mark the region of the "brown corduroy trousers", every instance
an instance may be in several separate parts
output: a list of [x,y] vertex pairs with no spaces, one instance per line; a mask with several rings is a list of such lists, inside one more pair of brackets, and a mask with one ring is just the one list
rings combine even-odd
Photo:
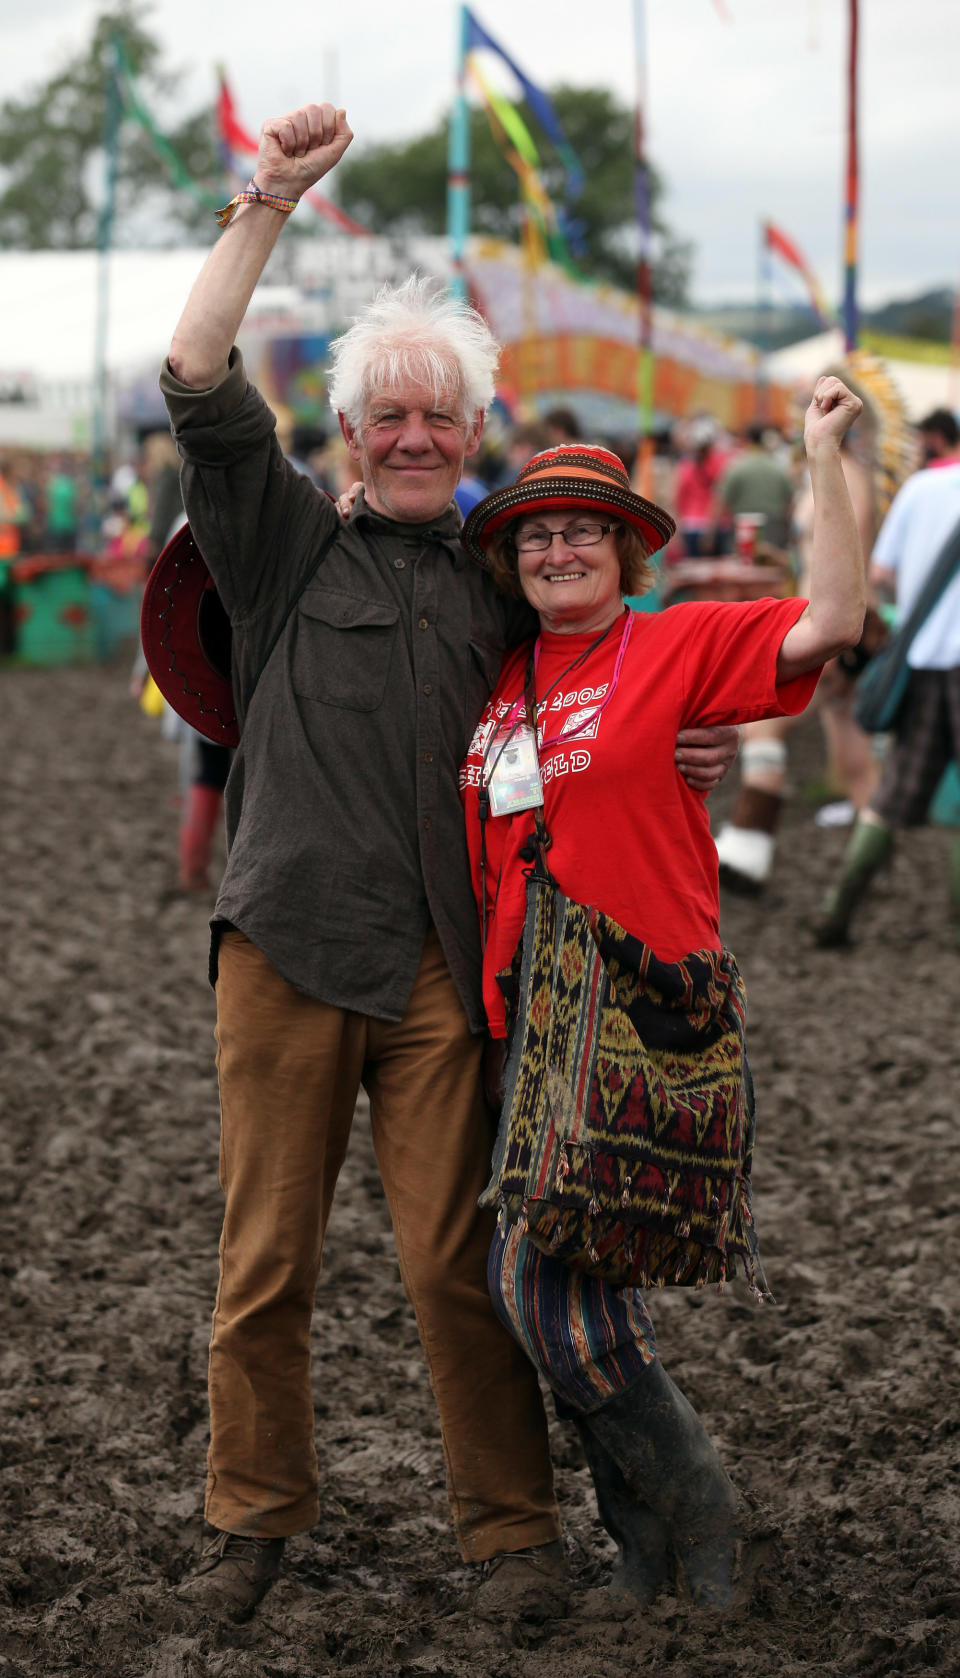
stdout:
[[486,1260],[494,1224],[475,1204],[489,1174],[491,1124],[479,1085],[480,1041],[472,1036],[435,932],[430,930],[407,1012],[400,1023],[384,1022],[316,1002],[287,985],[253,944],[236,930],[225,933],[219,951],[217,1043],[222,1120],[220,1166],[225,1208],[210,1355],[211,1432],[205,1516],[216,1528],[263,1537],[286,1536],[309,1528],[318,1516],[318,1477],[310,1371],[309,1334],[324,1233],[361,1083],[369,1093],[373,1143],[392,1219],[404,1289],[414,1308],[442,1426],[450,1506],[463,1558],[476,1561],[552,1540],[559,1534],[543,1406],[534,1369],[494,1314],[486,1286]]

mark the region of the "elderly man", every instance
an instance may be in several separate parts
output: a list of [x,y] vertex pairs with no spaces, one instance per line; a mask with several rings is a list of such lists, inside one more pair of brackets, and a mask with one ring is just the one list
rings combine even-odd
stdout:
[[[198,278],[175,333],[162,384],[183,461],[183,487],[190,523],[232,621],[234,682],[243,731],[226,796],[229,856],[213,922],[225,1214],[210,1355],[211,1434],[206,1505],[208,1537],[198,1570],[181,1592],[203,1608],[245,1619],[278,1572],[285,1537],[310,1527],[319,1508],[308,1338],[324,1231],[360,1085],[369,1093],[373,1140],[391,1214],[405,1289],[414,1308],[440,1415],[453,1520],[464,1558],[486,1564],[477,1602],[484,1613],[557,1612],[567,1592],[543,1410],[535,1373],[492,1313],[484,1277],[491,1225],[475,1204],[488,1175],[492,1128],[481,1090],[482,1023],[478,932],[457,790],[457,771],[507,646],[526,625],[461,549],[453,495],[493,394],[497,347],[479,315],[417,281],[380,297],[334,347],[330,395],[364,488],[343,526],[332,502],[284,461],[274,436],[274,417],[246,378],[233,340],[288,210],[337,162],[352,138],[343,112],[320,104],[264,125],[252,187],[220,215],[229,224]],[[679,742],[693,784],[712,785],[730,751]]]

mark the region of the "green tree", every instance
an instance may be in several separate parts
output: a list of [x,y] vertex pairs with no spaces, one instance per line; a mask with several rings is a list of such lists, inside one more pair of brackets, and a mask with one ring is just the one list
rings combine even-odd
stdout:
[[[566,210],[578,225],[582,249],[573,241],[572,258],[583,274],[631,289],[636,285],[636,230],[634,202],[633,112],[615,101],[607,90],[560,87],[550,93],[562,127],[585,172],[583,192]],[[447,118],[430,132],[400,144],[383,143],[350,152],[338,169],[339,195],[345,210],[380,234],[442,233],[446,223]],[[493,137],[484,111],[471,109],[471,224],[473,231],[509,240],[517,238],[523,217],[517,178]],[[664,189],[656,170],[650,169],[652,216],[656,238],[653,268],[655,298],[663,304],[679,306],[686,300],[692,248],[672,235],[659,214]],[[564,206],[565,172],[548,139],[540,139],[535,117],[521,105],[525,121],[538,139],[544,183],[555,205]]]
[[[120,38],[143,98],[152,111],[176,86],[177,74],[161,66],[161,49],[144,24],[150,8],[133,0],[121,0],[97,19],[88,49],[66,63],[48,82],[0,105],[0,244],[24,250],[90,248],[97,242],[107,90],[113,62],[111,44],[115,32]],[[117,243],[144,242],[143,228],[150,222],[168,242],[188,231],[213,237],[215,231],[209,211],[170,185],[168,174],[142,128],[126,117],[120,127],[117,150]],[[165,133],[188,173],[217,192],[218,174],[212,110],[208,108],[186,118]]]

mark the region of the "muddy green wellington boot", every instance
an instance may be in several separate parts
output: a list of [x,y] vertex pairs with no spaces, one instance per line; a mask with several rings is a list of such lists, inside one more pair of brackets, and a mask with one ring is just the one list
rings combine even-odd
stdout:
[[694,1604],[715,1607],[728,1607],[735,1599],[734,1575],[738,1544],[735,1491],[696,1412],[655,1359],[632,1385],[590,1414],[588,1421],[592,1433],[620,1469],[629,1486],[665,1524]]
[[865,894],[876,872],[892,852],[894,841],[893,829],[877,822],[860,820],[856,823],[844,857],[843,868],[839,883],[827,894],[814,927],[814,942],[821,948],[840,948],[849,942],[849,929],[855,909]]
[[618,1466],[591,1430],[590,1417],[581,1415],[574,1418],[594,1485],[599,1515],[602,1525],[618,1546],[619,1553],[614,1565],[610,1583],[610,1591],[630,1596],[641,1605],[648,1606],[673,1583],[669,1534],[666,1522],[633,1492]]

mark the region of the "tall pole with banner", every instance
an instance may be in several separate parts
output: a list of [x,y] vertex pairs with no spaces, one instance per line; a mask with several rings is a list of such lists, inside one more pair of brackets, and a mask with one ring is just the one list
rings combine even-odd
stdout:
[[949,380],[949,403],[954,412],[960,408],[960,282],[958,282],[953,301],[951,337],[951,356]]
[[109,315],[110,257],[112,247],[116,197],[117,149],[121,110],[120,75],[122,61],[120,37],[113,35],[110,41],[104,124],[104,142],[105,162],[104,195],[99,218],[94,355],[94,397],[91,444],[94,482],[102,485],[106,476],[107,395],[107,347]]
[[634,128],[635,206],[638,242],[637,279],[638,326],[637,415],[638,454],[637,461],[638,488],[642,495],[652,499],[653,407],[654,372],[653,357],[651,235],[649,172],[646,156],[647,70],[645,0],[633,0],[636,73],[636,99]]
[[449,290],[464,299],[467,295],[466,253],[470,208],[470,143],[469,110],[466,94],[466,66],[468,27],[468,14],[466,6],[461,6],[457,13],[457,69],[456,92],[450,119],[448,153],[447,217],[452,272]]
[[844,293],[842,314],[846,348],[849,352],[857,347],[859,328],[857,297],[858,228],[859,171],[858,158],[858,0],[848,0],[849,20],[847,82],[847,114],[848,120],[845,205]]
[[758,227],[756,283],[756,311],[755,328],[756,350],[755,401],[757,423],[765,423],[768,417],[767,358],[770,350],[771,268],[768,233],[768,223],[761,221]]

